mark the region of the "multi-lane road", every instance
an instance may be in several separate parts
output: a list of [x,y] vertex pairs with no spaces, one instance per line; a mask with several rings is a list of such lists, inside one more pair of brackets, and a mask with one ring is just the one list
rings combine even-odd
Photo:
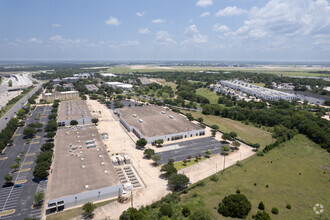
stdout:
[[15,104],[0,120],[0,131],[2,131],[6,126],[9,120],[16,115],[16,114],[24,105],[31,96],[40,88],[41,88],[41,84],[36,84],[34,89],[31,91]]

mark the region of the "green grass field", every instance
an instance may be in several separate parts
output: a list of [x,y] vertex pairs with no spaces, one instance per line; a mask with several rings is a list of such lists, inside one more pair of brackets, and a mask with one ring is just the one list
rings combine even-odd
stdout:
[[204,160],[208,158],[205,157],[201,157],[201,160],[200,158],[197,162],[195,158],[193,158],[184,165],[185,164],[181,161],[176,162],[174,163],[174,167],[178,170],[188,167]]
[[210,100],[210,104],[217,104],[218,102],[218,100],[220,96],[219,96],[215,93],[210,91],[210,90],[203,88],[201,88],[196,90],[196,94],[197,94],[209,99]]
[[[46,220],[66,220],[71,219],[83,214],[83,211],[81,207],[77,208],[74,208],[66,211],[62,211],[62,212],[47,216]],[[113,202],[117,200],[115,199],[111,199],[113,200],[102,201],[104,202],[95,203],[95,204],[97,208],[108,204]]]
[[238,136],[238,139],[251,144],[258,143],[263,147],[267,145],[268,144],[272,143],[272,135],[268,131],[261,129],[248,125],[243,124],[242,122],[236,121],[229,119],[211,115],[204,115],[200,112],[194,112],[186,111],[182,110],[182,112],[186,113],[190,112],[193,116],[196,119],[200,117],[204,118],[203,119],[203,123],[204,123],[210,126],[216,124],[219,126],[219,130],[222,132],[228,133],[232,131],[236,132]]
[[[252,215],[258,211],[258,205],[261,200],[264,203],[266,212],[270,214],[271,218],[276,220],[291,219],[330,219],[329,211],[330,203],[329,176],[330,172],[329,155],[326,151],[302,135],[297,135],[291,140],[265,154],[263,157],[253,156],[242,162],[243,167],[233,166],[227,169],[223,174],[218,173],[219,181],[215,182],[210,180],[209,178],[205,180],[205,186],[198,186],[190,191],[182,197],[181,204],[186,205],[192,210],[200,209],[204,209],[209,212],[213,219],[225,219],[222,215],[218,214],[217,209],[219,203],[225,196],[236,192],[237,188],[249,199],[252,205],[251,211],[247,219],[251,219]],[[324,212],[322,216],[317,216],[312,209],[317,202],[324,206]],[[273,207],[279,208],[279,214],[275,215],[270,212]],[[287,204],[291,204],[292,210],[286,209]],[[265,185],[269,185],[268,189]]]
[[265,87],[265,83],[250,83],[257,86]]

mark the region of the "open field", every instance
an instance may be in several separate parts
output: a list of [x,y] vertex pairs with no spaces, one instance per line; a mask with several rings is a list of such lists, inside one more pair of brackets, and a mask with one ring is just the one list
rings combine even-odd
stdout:
[[250,83],[257,86],[265,87],[265,83]]
[[210,90],[203,88],[199,88],[201,89],[197,89],[196,92],[197,95],[200,95],[210,100],[210,104],[217,104],[218,102],[218,100],[220,96],[219,96],[215,93],[210,91]]
[[165,85],[172,87],[173,90],[175,90],[177,86],[177,84],[173,82],[168,82],[164,79],[156,78],[152,79],[156,81],[159,83],[164,86],[167,86]]
[[195,158],[193,158],[184,165],[185,164],[181,161],[179,161],[174,163],[174,167],[178,170],[191,166],[208,158],[205,157],[201,157],[201,160],[200,158],[197,162]]
[[[83,212],[82,207],[77,207],[79,208],[75,208],[67,210],[62,212],[47,216],[46,220],[64,220],[71,219],[78,216],[83,214]],[[102,201],[104,202],[93,203],[95,204],[97,208],[108,204],[113,202],[117,200],[115,199],[111,199],[113,200]]]
[[[259,202],[262,201],[265,205],[265,209],[270,215],[272,219],[329,219],[330,193],[329,188],[329,156],[327,152],[302,135],[297,135],[293,139],[274,149],[262,157],[254,156],[242,162],[243,167],[233,166],[227,169],[224,174],[218,173],[219,181],[214,182],[209,179],[204,180],[206,186],[193,188],[188,194],[184,195],[180,203],[189,207],[193,210],[198,209],[206,209],[211,215],[213,219],[225,219],[222,215],[218,214],[217,209],[219,203],[225,196],[235,192],[239,188],[241,193],[247,196],[252,205],[252,209],[247,219],[257,212]],[[324,204],[324,211],[323,216],[319,218],[314,212],[313,208],[316,203]],[[280,210],[278,215],[273,215],[270,211],[272,207],[276,207]],[[285,208],[288,203],[292,206],[291,210]],[[268,189],[265,185],[269,185]],[[197,194],[197,196],[192,195]]]
[[170,66],[162,67],[154,65],[141,65],[139,68],[126,66],[124,67],[116,67],[110,68],[105,72],[109,72],[120,74],[124,73],[137,72],[163,72],[186,71],[228,71],[226,72],[235,71],[249,72],[264,73],[288,76],[308,76],[321,77],[330,76],[324,74],[318,73],[314,73],[315,71],[322,70],[326,70],[330,71],[330,68],[326,67],[310,67],[290,65],[285,66],[273,65],[266,65],[251,67],[215,67],[201,66],[203,67],[195,66]]
[[236,132],[238,136],[238,139],[251,144],[258,143],[263,147],[267,145],[268,144],[272,143],[272,137],[271,133],[261,129],[247,125],[243,124],[242,122],[236,121],[229,119],[211,115],[204,115],[200,112],[194,112],[181,110],[182,112],[187,113],[191,113],[195,119],[202,117],[203,119],[203,123],[204,123],[210,126],[216,124],[219,126],[219,130],[222,132],[228,133],[232,131]]

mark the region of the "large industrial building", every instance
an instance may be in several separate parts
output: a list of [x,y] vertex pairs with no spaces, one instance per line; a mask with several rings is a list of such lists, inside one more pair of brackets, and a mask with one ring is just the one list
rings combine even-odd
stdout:
[[96,128],[95,125],[84,125],[86,126],[66,127],[57,130],[57,138],[55,139],[54,158],[47,190],[47,201],[46,214],[53,213],[64,209],[83,204],[116,197],[122,193],[122,186],[117,175],[112,162]]
[[296,95],[283,92],[254,85],[241,81],[237,80],[221,80],[220,83],[222,85],[238,91],[241,91],[247,94],[249,94],[256,97],[271,101],[276,101],[281,99],[285,100],[290,101],[297,99]]
[[115,89],[120,88],[118,89],[129,90],[133,89],[133,86],[130,84],[118,82],[106,82],[105,84],[108,86],[110,86],[114,88]]
[[139,107],[129,107],[115,110],[120,118],[120,121],[128,131],[132,131],[138,138],[145,138],[149,144],[161,138],[164,142],[205,135],[205,129],[200,127],[200,126],[189,121],[186,117],[165,108],[157,106],[143,106]]
[[57,121],[59,127],[65,126],[69,126],[72,120],[76,120],[77,121],[79,125],[90,124],[91,124],[92,117],[90,112],[86,103],[86,101],[82,100],[69,100],[71,101],[66,101],[60,102]]

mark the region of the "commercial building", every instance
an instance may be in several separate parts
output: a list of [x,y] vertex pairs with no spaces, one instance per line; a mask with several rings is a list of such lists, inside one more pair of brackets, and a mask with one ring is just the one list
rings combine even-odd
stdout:
[[184,116],[162,107],[156,106],[142,106],[140,107],[126,107],[121,109],[117,109],[116,112],[120,119],[120,121],[123,125],[128,131],[132,131],[138,138],[145,138],[149,144],[161,138],[164,142],[205,135],[205,129],[200,127],[200,126],[191,122]]
[[112,73],[101,73],[100,75],[103,77],[116,77],[118,76]]
[[75,99],[79,97],[79,92],[77,91],[67,91],[61,92],[55,91],[52,93],[42,93],[42,99],[44,99],[46,101],[62,100]]
[[68,101],[60,102],[60,103],[58,111],[58,115],[57,122],[59,127],[65,126],[69,126],[72,120],[76,120],[78,123],[78,125],[90,124],[92,123],[91,121],[92,117],[85,100],[72,100]]
[[133,86],[130,84],[123,83],[119,82],[106,82],[105,84],[108,86],[110,86],[114,88],[115,89],[119,88],[120,89],[125,90],[129,90],[133,89]]
[[66,77],[62,79],[62,81],[69,82],[77,82],[79,79],[79,77]]
[[85,85],[87,89],[88,90],[94,92],[98,91],[99,89],[96,85],[92,84],[87,84],[89,85]]
[[[256,97],[271,101],[276,101],[281,99],[285,100],[290,101],[297,99],[296,95],[283,92],[254,85],[241,81],[237,80],[221,80],[220,83],[223,86],[229,87],[229,88],[249,94]],[[217,91],[216,88],[215,91]]]
[[46,214],[53,213],[68,208],[84,204],[87,202],[93,202],[113,198],[122,193],[122,186],[117,175],[112,162],[96,128],[94,125],[71,127],[67,127],[57,130],[57,138],[55,139],[54,158],[51,170],[47,191]]
[[91,73],[93,74],[87,73],[77,73],[79,74],[74,74],[74,77],[77,77],[81,79],[87,79],[93,75],[95,74]]

